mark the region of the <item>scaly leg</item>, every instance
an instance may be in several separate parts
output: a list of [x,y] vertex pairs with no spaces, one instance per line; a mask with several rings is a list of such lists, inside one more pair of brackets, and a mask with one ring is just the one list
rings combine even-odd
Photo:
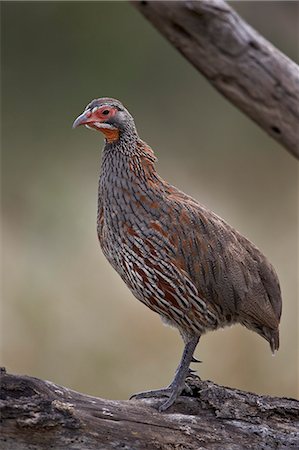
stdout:
[[170,407],[175,401],[182,392],[186,386],[185,384],[185,380],[188,373],[190,363],[192,362],[194,352],[199,340],[199,337],[195,337],[185,345],[184,351],[179,365],[176,370],[175,375],[173,380],[169,386],[163,389],[147,391],[135,394],[130,397],[130,399],[148,398],[155,397],[166,396],[169,398],[159,408],[160,412],[164,411]]

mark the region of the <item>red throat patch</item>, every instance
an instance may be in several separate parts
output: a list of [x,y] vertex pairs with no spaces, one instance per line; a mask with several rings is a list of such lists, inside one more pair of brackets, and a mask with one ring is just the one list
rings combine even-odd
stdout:
[[109,143],[117,141],[119,138],[119,131],[118,129],[114,129],[102,128],[100,130],[105,136],[105,137]]

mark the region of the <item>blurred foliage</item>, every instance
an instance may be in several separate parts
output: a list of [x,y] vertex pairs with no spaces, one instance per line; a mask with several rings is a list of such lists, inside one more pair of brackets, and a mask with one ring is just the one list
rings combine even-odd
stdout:
[[[274,264],[281,280],[284,306],[281,327],[281,349],[273,359],[266,341],[238,326],[203,336],[196,353],[203,362],[199,368],[201,376],[224,384],[258,392],[286,396],[296,396],[298,370],[297,297],[297,206],[298,189],[296,160],[215,91],[175,49],[159,35],[129,3],[116,2],[2,2],[2,194],[3,254],[2,363],[11,371],[39,376],[84,392],[111,398],[127,398],[130,393],[167,384],[171,379],[182,350],[182,342],[177,332],[163,326],[159,318],[135,299],[101,254],[95,232],[97,181],[102,136],[84,129],[71,130],[72,122],[90,100],[101,95],[120,98],[134,115],[141,136],[154,148],[159,159],[159,171],[167,179],[211,208],[258,245]],[[291,58],[298,61],[298,2],[235,2],[231,5],[253,26]]]

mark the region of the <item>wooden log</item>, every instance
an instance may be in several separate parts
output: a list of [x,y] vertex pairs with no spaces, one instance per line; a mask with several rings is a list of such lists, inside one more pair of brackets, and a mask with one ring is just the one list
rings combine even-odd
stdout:
[[207,0],[193,1],[186,0],[177,2],[167,1],[135,1],[131,3],[176,47],[195,68],[205,76],[210,83],[230,101],[252,119],[270,135],[295,156],[299,158],[299,67],[251,27],[223,0]]
[[293,399],[268,397],[219,386],[209,381],[203,381],[193,378],[188,379],[188,383],[192,390],[192,394],[182,396],[166,413],[159,413],[156,409],[163,399],[149,399],[125,401],[103,399],[85,395],[34,377],[7,374],[3,368],[0,376],[1,384],[1,434],[0,441],[2,450],[88,450],[107,450],[111,449],[134,450],[185,450],[198,449],[219,450],[281,449],[290,450],[299,448],[299,402]]

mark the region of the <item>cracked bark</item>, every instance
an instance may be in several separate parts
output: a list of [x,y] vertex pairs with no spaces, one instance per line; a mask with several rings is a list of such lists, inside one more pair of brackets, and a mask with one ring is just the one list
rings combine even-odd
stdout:
[[268,397],[219,386],[209,381],[190,379],[188,383],[192,389],[192,396],[183,396],[165,413],[160,413],[155,409],[161,401],[157,399],[126,401],[114,401],[88,396],[37,378],[7,374],[3,368],[0,376],[1,382],[1,449],[6,450],[84,450],[106,450],[111,449],[134,450],[177,450],[206,449],[210,450],[273,449],[290,450],[299,448],[299,402],[293,399]]
[[212,0],[188,1],[184,0],[179,2],[161,1],[137,1],[131,2],[193,65],[196,69],[202,73],[213,86],[238,108],[246,114],[271,136],[286,148],[290,153],[299,158],[299,67],[253,29],[223,0]]

